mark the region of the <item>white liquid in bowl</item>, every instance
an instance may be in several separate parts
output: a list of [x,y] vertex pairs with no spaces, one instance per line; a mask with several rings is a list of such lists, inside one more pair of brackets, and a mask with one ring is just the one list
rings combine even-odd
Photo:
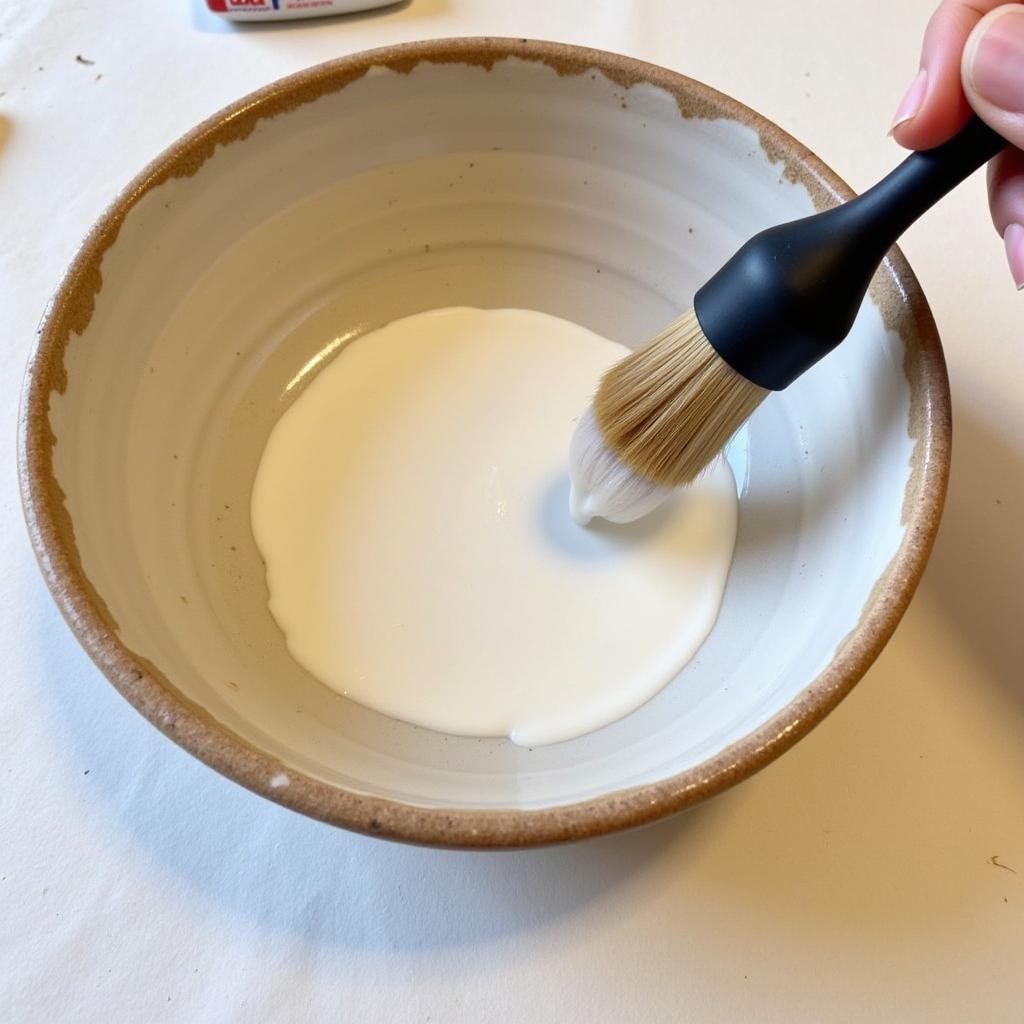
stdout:
[[508,736],[517,744],[536,745],[569,739],[608,724],[635,710],[675,676],[708,636],[717,616],[736,540],[737,502],[733,473],[723,459],[696,485],[635,525],[578,527],[568,516],[566,457],[575,419],[588,403],[601,373],[628,350],[573,323],[534,310],[450,308],[400,319],[351,343],[313,381],[271,431],[251,495],[253,532],[266,564],[271,610],[295,659],[335,691],[395,718],[460,736]]

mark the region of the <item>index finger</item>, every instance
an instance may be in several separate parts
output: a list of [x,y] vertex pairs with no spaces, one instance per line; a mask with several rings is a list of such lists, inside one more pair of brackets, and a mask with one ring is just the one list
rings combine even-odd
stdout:
[[996,8],[1005,5],[1006,0],[944,0],[932,16],[925,31],[919,72],[900,107],[891,132],[900,145],[914,149],[929,149],[946,141],[965,124],[971,115],[971,109],[964,95],[961,83],[961,56],[969,35],[982,17]]

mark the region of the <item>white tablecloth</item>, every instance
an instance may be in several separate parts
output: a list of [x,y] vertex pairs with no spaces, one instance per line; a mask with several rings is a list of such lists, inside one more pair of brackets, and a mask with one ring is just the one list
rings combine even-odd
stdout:
[[327,58],[381,44],[432,36],[487,34],[545,37],[622,51],[690,73],[746,101],[803,139],[856,187],[866,187],[899,157],[884,130],[913,71],[929,1],[721,0],[417,0],[372,14],[237,31],[185,0],[3,0],[0,13],[0,373],[6,429],[0,473],[0,656],[0,1022],[300,1021],[419,1022],[666,1021],[1024,1021],[1024,1007],[1024,297],[1014,292],[983,204],[983,180],[975,178],[909,233],[904,246],[930,298],[947,347],[956,404],[956,455],[945,521],[925,582],[895,639],[852,696],[811,736],[760,775],[702,807],[653,828],[569,847],[509,854],[448,853],[402,847],[339,832],[272,805],[221,778],[164,739],[110,688],[70,637],[38,576],[21,521],[13,457],[14,416],[23,366],[43,307],[80,238],[114,192],[151,157],[202,117],[266,81]]

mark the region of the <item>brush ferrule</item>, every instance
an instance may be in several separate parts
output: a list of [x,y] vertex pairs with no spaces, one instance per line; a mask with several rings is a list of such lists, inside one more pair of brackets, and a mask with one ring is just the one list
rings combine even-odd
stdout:
[[872,276],[885,251],[850,239],[850,208],[841,206],[831,211],[766,230],[748,241],[694,297],[694,312],[709,343],[724,361],[750,382],[768,390],[782,390],[840,343],[852,326]]
[[852,326],[872,277],[889,249],[908,226],[961,181],[1007,145],[1003,139],[975,117],[956,136],[933,150],[913,153],[868,192],[830,210],[764,231],[749,241],[695,296],[694,311],[706,338],[722,359],[750,382],[770,390],[782,390],[843,340]]

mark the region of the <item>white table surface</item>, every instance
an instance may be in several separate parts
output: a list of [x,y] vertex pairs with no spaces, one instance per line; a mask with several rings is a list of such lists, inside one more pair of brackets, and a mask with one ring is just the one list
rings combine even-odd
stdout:
[[910,232],[904,246],[928,293],[945,342],[956,402],[956,451],[946,518],[925,580],[895,639],[853,694],[820,728],[767,770],[712,802],[650,829],[561,848],[508,854],[450,853],[409,848],[339,832],[266,802],[218,776],[159,735],[105,683],[69,635],[38,576],[22,524],[13,458],[14,417],[23,367],[44,305],[80,238],[114,192],[149,159],[198,120],[253,88],[317,61],[380,44],[433,36],[487,34],[545,37],[622,51],[684,71],[746,101],[804,140],[856,187],[866,187],[899,157],[887,121],[913,71],[930,1],[722,0],[417,0],[376,14],[234,31],[186,0],[1,0],[0,20],[0,383],[6,423],[0,473],[0,665],[0,1022],[298,1021],[421,1022],[666,1021],[1024,1021],[1024,1006],[1024,300],[1011,286],[976,178]]

